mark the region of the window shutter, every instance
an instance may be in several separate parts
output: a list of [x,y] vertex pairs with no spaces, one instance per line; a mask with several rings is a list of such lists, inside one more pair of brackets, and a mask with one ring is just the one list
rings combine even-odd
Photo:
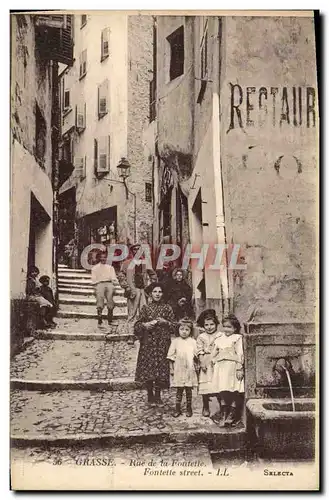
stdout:
[[99,147],[97,174],[107,173],[109,170],[109,142],[108,137],[102,137],[99,142]]
[[101,60],[105,59],[109,54],[109,28],[106,28],[102,30],[101,37]]
[[80,55],[80,69],[79,74],[81,79],[86,73],[87,71],[87,51],[85,48]]
[[73,65],[73,15],[48,15],[46,16],[36,16],[36,43],[44,57],[71,66]]
[[64,90],[64,110],[68,110],[70,107],[70,91],[68,90]]
[[75,175],[76,177],[81,179],[86,177],[86,168],[85,170],[86,164],[86,158],[84,157],[76,157],[74,163],[75,171]]
[[83,131],[86,127],[86,103],[82,104],[80,104],[76,106],[76,127],[78,131],[79,132]]
[[98,170],[98,143],[97,139],[94,139],[94,170],[96,174]]
[[105,115],[108,111],[108,80],[106,80],[99,86],[98,91],[98,112],[99,118]]

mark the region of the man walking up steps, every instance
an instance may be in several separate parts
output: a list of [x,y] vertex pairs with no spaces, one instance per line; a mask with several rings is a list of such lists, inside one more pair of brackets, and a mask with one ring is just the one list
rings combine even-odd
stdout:
[[98,322],[98,326],[102,326],[102,312],[106,301],[108,312],[108,324],[112,323],[113,316],[114,302],[113,298],[114,290],[114,284],[116,281],[116,274],[113,266],[107,264],[107,252],[105,251],[100,253],[99,257],[99,261],[92,269],[91,276],[92,282],[95,288],[96,302]]

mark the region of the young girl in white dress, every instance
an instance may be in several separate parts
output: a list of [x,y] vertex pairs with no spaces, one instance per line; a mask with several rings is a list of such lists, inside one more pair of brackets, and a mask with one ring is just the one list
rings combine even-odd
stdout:
[[203,405],[202,415],[205,417],[210,417],[209,402],[209,398],[217,392],[216,389],[217,384],[214,384],[214,367],[212,363],[212,354],[214,345],[216,340],[221,334],[221,333],[218,329],[219,320],[214,309],[207,309],[201,313],[196,323],[204,330],[197,338],[197,352],[200,365],[199,382],[199,388],[198,392],[202,395]]
[[244,359],[242,335],[240,333],[241,326],[237,318],[232,313],[223,319],[222,326],[222,333],[216,339],[213,346],[212,358],[213,370],[213,386],[214,392],[218,394],[218,400],[220,404],[220,410],[219,417],[215,416],[212,419],[222,427],[235,425],[237,418],[237,410],[239,394],[244,393]]
[[173,416],[178,417],[181,413],[181,405],[184,389],[186,394],[186,417],[192,417],[192,388],[197,386],[197,382],[196,363],[197,359],[196,352],[196,341],[191,336],[193,329],[193,322],[187,318],[181,319],[178,323],[178,330],[179,336],[172,340],[167,357],[170,363],[171,383],[171,387],[176,387],[176,408]]

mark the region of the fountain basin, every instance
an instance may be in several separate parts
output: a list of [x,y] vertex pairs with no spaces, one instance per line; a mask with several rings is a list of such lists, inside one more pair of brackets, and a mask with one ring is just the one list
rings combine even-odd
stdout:
[[315,420],[316,416],[315,407],[315,400],[311,398],[295,398],[295,412],[292,411],[292,405],[290,401],[284,398],[280,399],[249,399],[247,403],[247,430],[251,446],[259,456],[270,458],[314,458],[315,452]]

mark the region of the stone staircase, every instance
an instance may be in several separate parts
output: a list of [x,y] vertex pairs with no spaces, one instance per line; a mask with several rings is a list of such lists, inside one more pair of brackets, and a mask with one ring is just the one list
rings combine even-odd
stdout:
[[[71,269],[60,263],[58,270],[59,302],[59,306],[58,317],[63,318],[97,318],[96,303],[96,299],[94,295],[94,288],[91,282],[91,274],[87,271],[83,269]],[[127,301],[123,294],[123,290],[117,281],[115,287],[114,298],[115,306],[113,316],[114,319],[127,319]],[[103,315],[105,317],[108,309],[104,308]]]

